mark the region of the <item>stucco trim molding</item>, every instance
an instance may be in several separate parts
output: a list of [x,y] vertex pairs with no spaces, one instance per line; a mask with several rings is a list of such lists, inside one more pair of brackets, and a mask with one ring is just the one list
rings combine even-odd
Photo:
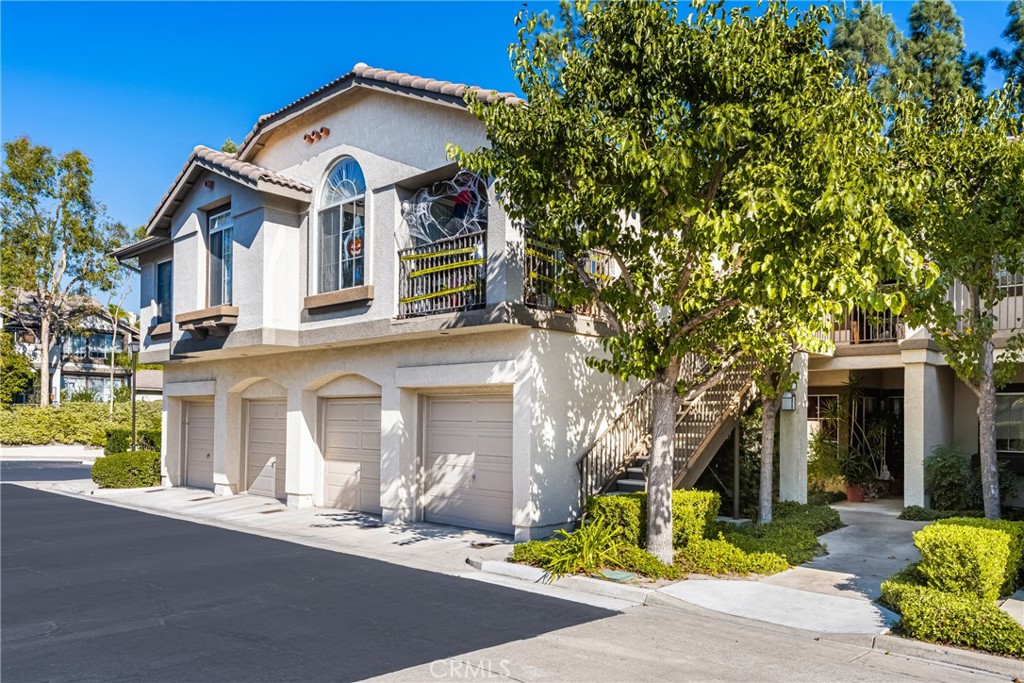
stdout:
[[168,397],[212,396],[215,394],[216,380],[176,382],[165,383],[163,389],[163,396]]
[[163,323],[152,325],[148,330],[148,335],[152,338],[162,337],[170,335],[172,331],[170,322]]
[[175,316],[175,321],[181,330],[187,332],[199,338],[204,338],[209,334],[216,336],[226,336],[237,323],[239,311],[238,307],[234,306],[221,305],[184,313]]
[[504,361],[448,364],[424,366],[400,367],[395,369],[396,386],[400,388],[432,388],[491,385],[514,385],[517,378],[517,369],[515,360]]
[[349,288],[304,297],[303,307],[308,311],[312,313],[343,308],[356,308],[370,305],[374,298],[374,288],[371,284],[362,286]]

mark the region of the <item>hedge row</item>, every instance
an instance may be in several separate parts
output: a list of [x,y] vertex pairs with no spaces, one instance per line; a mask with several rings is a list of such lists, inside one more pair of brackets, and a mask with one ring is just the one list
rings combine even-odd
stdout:
[[[624,542],[643,548],[646,542],[647,520],[647,492],[594,496],[589,497],[586,504],[586,516],[595,519],[603,519],[622,530]],[[716,492],[691,490],[674,490],[672,499],[673,545],[678,548],[685,546],[688,541],[703,538],[706,529],[718,515],[721,503],[720,497]]]
[[[37,445],[53,443],[104,446],[110,429],[131,429],[131,403],[115,403],[112,417],[107,404],[66,402],[59,406],[11,406],[0,408],[0,445]],[[160,430],[162,404],[158,401],[138,401],[137,406],[137,428],[142,431]]]
[[161,481],[160,472],[160,453],[153,451],[133,451],[135,452],[116,453],[97,459],[92,467],[91,474],[92,480],[102,488],[139,488],[159,485]]
[[[132,432],[130,428],[113,428],[107,430],[104,452],[107,455],[131,451]],[[136,444],[137,450],[161,451],[161,429],[136,430]]]

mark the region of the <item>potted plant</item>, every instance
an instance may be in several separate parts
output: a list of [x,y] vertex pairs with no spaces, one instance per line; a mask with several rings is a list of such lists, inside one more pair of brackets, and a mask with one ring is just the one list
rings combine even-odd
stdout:
[[875,472],[870,454],[859,449],[850,449],[843,454],[840,459],[840,469],[845,482],[847,498],[850,502],[864,502],[868,487],[876,478]]

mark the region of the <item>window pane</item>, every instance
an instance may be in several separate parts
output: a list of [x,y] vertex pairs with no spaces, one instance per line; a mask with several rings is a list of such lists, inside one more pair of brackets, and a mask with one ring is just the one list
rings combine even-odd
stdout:
[[220,238],[220,233],[211,234],[210,251],[209,297],[209,305],[214,306],[221,305],[222,301],[222,289],[223,267],[222,252],[223,244]]
[[233,270],[233,230],[230,225],[221,232],[222,238],[223,277],[222,284],[222,304],[232,304]]
[[171,261],[161,263],[157,264],[156,305],[157,303],[156,320],[156,324],[170,322],[172,316],[173,274],[173,265]]
[[341,261],[342,267],[342,287],[354,287],[363,285],[364,235],[364,200],[360,199],[342,206],[343,215]]
[[325,206],[334,205],[361,195],[365,194],[365,181],[359,165],[353,158],[344,158],[335,165],[328,176],[325,189],[323,202]]
[[210,254],[209,293],[209,306],[229,305],[232,300],[232,220],[229,210],[210,217],[208,225]]
[[320,212],[319,221],[319,292],[337,291],[340,287],[339,280],[339,262],[340,220],[338,207]]
[[997,398],[996,421],[996,450],[1024,452],[1024,394],[999,394]]

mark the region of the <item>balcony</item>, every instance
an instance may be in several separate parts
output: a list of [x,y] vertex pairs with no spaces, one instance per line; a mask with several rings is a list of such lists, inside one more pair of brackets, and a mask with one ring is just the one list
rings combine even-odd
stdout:
[[878,313],[867,312],[860,309],[855,309],[840,321],[835,323],[832,333],[832,341],[837,345],[856,345],[900,342],[905,336],[905,325],[900,316],[889,311]]
[[[566,266],[563,253],[555,246],[544,242],[528,235],[525,246],[524,301],[527,306],[538,309],[571,313],[590,316],[596,316],[598,312],[596,305],[589,303],[585,305],[572,307],[559,304],[557,295],[558,279]],[[610,255],[596,251],[591,253],[587,266],[592,277],[600,283],[609,281],[612,277]]]
[[486,300],[486,231],[484,230],[443,239],[424,245],[399,250],[399,319],[470,310],[485,307]]

